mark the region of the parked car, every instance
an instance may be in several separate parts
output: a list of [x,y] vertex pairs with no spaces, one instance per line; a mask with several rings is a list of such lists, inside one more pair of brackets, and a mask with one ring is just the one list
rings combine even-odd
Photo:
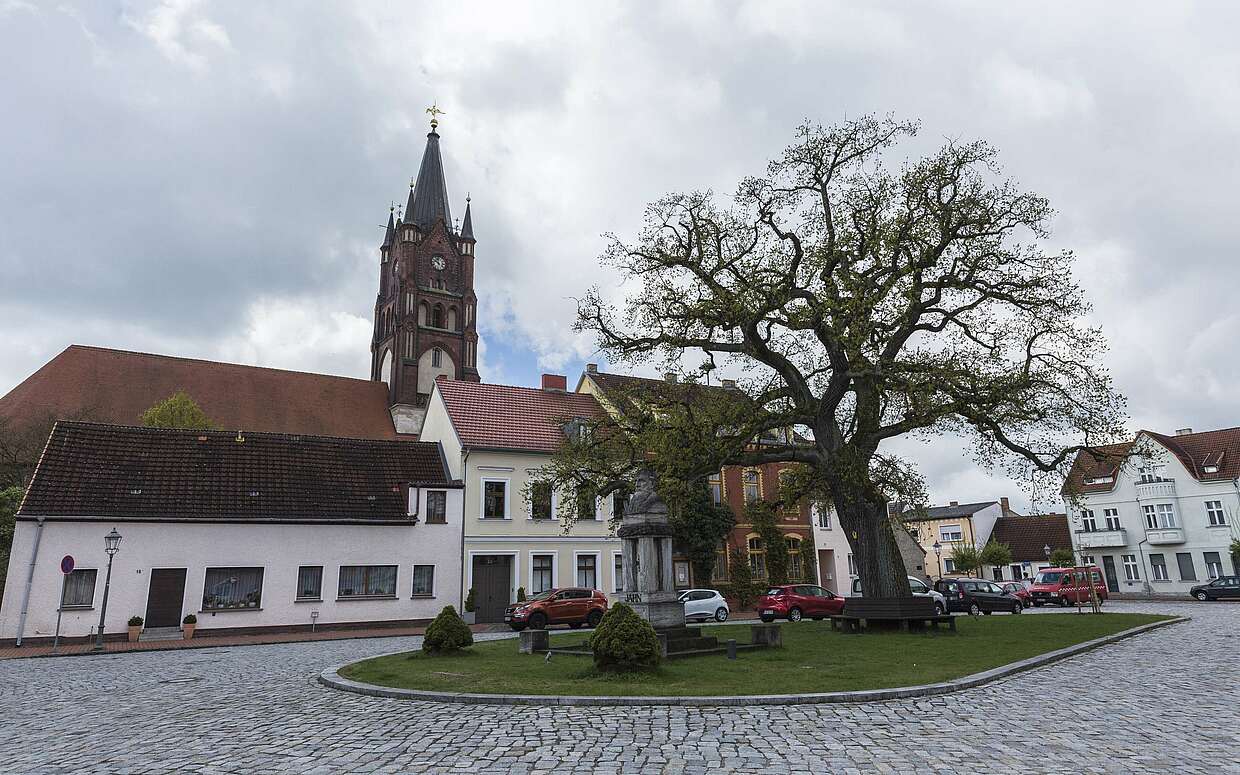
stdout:
[[[939,592],[926,585],[921,579],[911,576],[907,576],[913,596],[919,597],[931,597],[935,602],[936,614],[941,615],[947,612],[948,608],[944,596]],[[855,578],[852,584],[852,596],[863,597],[861,579]]]
[[689,620],[704,619],[713,619],[719,622],[725,622],[729,618],[730,608],[726,600],[717,590],[709,589],[692,589],[684,591],[678,599],[685,605],[685,618]]
[[575,629],[585,625],[595,628],[602,619],[608,608],[608,599],[601,591],[584,588],[563,588],[548,590],[538,594],[525,601],[508,606],[505,611],[504,620],[517,632],[528,627],[532,629],[543,629],[553,624],[566,624]]
[[974,615],[983,614],[988,615],[996,611],[1005,611],[1015,614],[1020,614],[1024,607],[1020,600],[1014,595],[1007,593],[996,584],[982,579],[960,578],[943,578],[936,581],[936,589],[945,597],[949,612],[961,611]]
[[1208,584],[1198,585],[1191,588],[1190,595],[1200,601],[1227,599],[1240,599],[1240,576],[1222,576]]
[[799,622],[804,616],[817,620],[842,613],[845,599],[828,590],[816,585],[782,585],[770,587],[758,601],[757,608],[761,620],[768,623],[778,618],[785,618],[792,622]]
[[[1058,604],[1065,607],[1079,603],[1084,604],[1090,602],[1090,585],[1085,578],[1085,567],[1079,569],[1071,568],[1046,568],[1038,571],[1029,589],[1032,604],[1036,607],[1046,604]],[[1092,584],[1100,602],[1108,599],[1108,591],[1098,566],[1087,566],[1092,579]]]
[[996,584],[1002,589],[1009,594],[1015,595],[1026,608],[1032,606],[1032,596],[1028,589],[1023,583],[1016,581],[997,581]]

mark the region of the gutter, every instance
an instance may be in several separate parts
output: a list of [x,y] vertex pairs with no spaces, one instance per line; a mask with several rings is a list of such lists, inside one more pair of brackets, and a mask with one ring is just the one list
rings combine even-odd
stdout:
[[34,575],[43,531],[45,523],[44,517],[40,516],[37,520],[36,532],[27,574],[27,578],[23,596],[23,600],[19,616],[15,646],[20,648],[23,639],[24,627],[26,622],[29,602],[32,590]]

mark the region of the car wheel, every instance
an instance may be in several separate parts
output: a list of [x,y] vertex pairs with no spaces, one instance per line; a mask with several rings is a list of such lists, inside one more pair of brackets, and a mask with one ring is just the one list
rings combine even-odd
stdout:
[[980,606],[975,602],[971,602],[968,609],[968,613],[972,616],[977,616],[982,613]]
[[596,610],[592,610],[587,617],[587,625],[591,628],[597,628],[603,617],[603,612]]
[[797,622],[801,621],[803,615],[801,610],[795,607],[789,610],[788,618],[790,622]]
[[1013,603],[1011,613],[1018,614],[1022,613],[1023,607],[1020,602]]
[[719,622],[723,622],[727,621],[729,614],[728,608],[723,607],[719,607],[716,611],[714,615],[714,619]]
[[1204,602],[1208,601],[1208,595],[1203,591],[1199,591],[1193,596],[1199,601]]
[[761,620],[765,623],[770,623],[774,621],[774,617],[770,616],[760,616]]
[[570,628],[573,629],[579,629],[583,626],[583,622],[573,622],[571,623],[570,624]]
[[517,632],[521,632],[525,629],[525,625],[510,624],[512,630]]
[[1070,600],[1066,597],[1061,597],[1059,602],[1061,607],[1067,608],[1071,605]]
[[528,619],[528,626],[532,629],[539,630],[546,629],[547,623],[547,618],[545,614],[540,613],[536,613]]
[[944,605],[941,603],[936,601],[935,606],[935,610],[936,616],[943,616],[946,612]]

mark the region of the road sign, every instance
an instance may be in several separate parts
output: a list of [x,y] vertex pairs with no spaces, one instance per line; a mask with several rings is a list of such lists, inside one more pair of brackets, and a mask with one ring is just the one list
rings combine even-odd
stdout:
[[60,562],[60,568],[63,574],[67,575],[73,572],[75,565],[75,559],[70,555],[65,555]]

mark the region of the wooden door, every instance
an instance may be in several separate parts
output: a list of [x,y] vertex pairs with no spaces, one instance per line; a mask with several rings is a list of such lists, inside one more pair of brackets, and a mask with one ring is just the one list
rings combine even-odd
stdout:
[[506,608],[510,603],[512,568],[512,557],[507,555],[476,555],[473,560],[473,586],[475,594],[475,613],[477,622],[502,622]]
[[185,568],[158,568],[151,571],[145,622],[145,627],[178,627],[181,623],[186,573]]

